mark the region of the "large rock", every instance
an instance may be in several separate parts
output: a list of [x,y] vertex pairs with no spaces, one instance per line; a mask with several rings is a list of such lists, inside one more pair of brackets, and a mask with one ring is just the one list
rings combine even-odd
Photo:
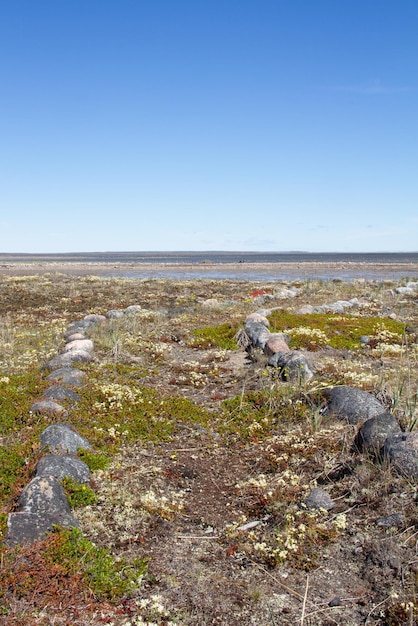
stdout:
[[42,448],[50,448],[52,452],[59,453],[77,454],[79,449],[92,449],[91,445],[85,438],[81,436],[68,424],[52,424],[45,429],[41,435],[41,442]]
[[334,416],[342,420],[346,420],[352,424],[362,423],[371,418],[386,412],[384,405],[379,402],[373,395],[365,391],[347,386],[337,386],[323,390],[328,401],[327,414]]
[[289,351],[288,343],[289,337],[282,333],[271,333],[264,347],[264,351],[267,356],[271,356],[276,353]]
[[267,329],[263,323],[251,321],[249,321],[244,324],[245,331],[250,341],[253,348],[261,348],[263,351],[271,333]]
[[53,476],[37,476],[28,484],[21,494],[18,500],[17,511],[23,511],[27,513],[33,513],[41,515],[48,514],[60,514],[64,513],[69,514],[71,511],[67,497],[63,488],[59,481]]
[[134,315],[142,312],[142,308],[140,305],[136,304],[137,305],[131,305],[125,308],[124,310],[124,314],[127,315]]
[[46,375],[46,380],[53,382],[61,383],[74,387],[78,387],[82,385],[83,381],[86,377],[86,374],[80,370],[70,367],[63,367],[53,371],[47,376]]
[[57,455],[47,454],[39,460],[36,469],[36,476],[52,476],[60,480],[66,477],[72,478],[75,481],[82,484],[87,484],[90,479],[90,470],[86,463],[75,457],[70,455]]
[[274,354],[269,358],[268,363],[269,366],[278,368],[280,377],[285,381],[296,382],[310,380],[313,376],[313,371],[308,361],[304,355],[294,351],[289,351],[285,352],[279,352]]
[[98,324],[102,323],[106,321],[106,319],[104,315],[96,314],[89,314],[84,317],[84,320],[88,322],[92,322],[94,324]]
[[68,352],[62,353],[52,358],[44,365],[42,369],[47,370],[53,370],[61,368],[66,367],[72,366],[73,363],[80,362],[90,362],[93,358],[90,352],[87,352],[83,350],[71,350]]
[[123,311],[114,309],[106,312],[105,317],[108,319],[121,319],[124,315]]
[[43,399],[55,401],[64,401],[75,402],[80,400],[80,396],[74,391],[65,387],[58,385],[53,385],[45,391],[43,395]]
[[409,432],[404,432],[392,435],[387,438],[384,448],[384,453],[389,459],[394,468],[398,473],[416,480],[418,477],[418,431],[413,431]]
[[29,513],[25,511],[16,511],[8,515],[7,524],[7,531],[5,541],[6,545],[10,547],[25,544],[31,544],[37,541],[45,538],[47,534],[53,531],[55,526],[60,526],[66,528],[74,527],[79,528],[79,521],[70,513],[46,513],[42,514],[34,513]]
[[75,351],[79,350],[88,352],[92,352],[94,347],[93,341],[89,339],[76,339],[67,343],[63,349],[62,354],[71,351]]
[[395,417],[391,414],[386,412],[369,419],[362,425],[355,439],[355,447],[361,452],[368,452],[376,457],[380,457],[387,437],[401,432],[400,427]]
[[269,320],[265,316],[258,312],[255,312],[248,315],[245,320],[245,325],[249,322],[254,322],[259,323],[267,327],[270,325]]
[[46,416],[57,416],[66,414],[66,409],[58,403],[52,400],[48,399],[44,399],[34,403],[31,407],[29,411],[30,413],[43,415]]

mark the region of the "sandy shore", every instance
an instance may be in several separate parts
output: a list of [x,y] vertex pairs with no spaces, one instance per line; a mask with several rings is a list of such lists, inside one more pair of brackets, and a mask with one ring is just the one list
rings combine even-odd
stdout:
[[192,264],[174,263],[158,263],[60,262],[51,261],[45,262],[33,262],[4,262],[0,264],[0,275],[36,275],[48,273],[60,273],[75,276],[95,275],[101,277],[144,278],[162,278],[191,279],[196,278],[250,280],[262,280],[333,279],[352,280],[356,279],[377,280],[418,280],[418,263],[383,263],[379,264],[347,262],[331,263],[323,262],[249,263],[212,263],[208,262]]

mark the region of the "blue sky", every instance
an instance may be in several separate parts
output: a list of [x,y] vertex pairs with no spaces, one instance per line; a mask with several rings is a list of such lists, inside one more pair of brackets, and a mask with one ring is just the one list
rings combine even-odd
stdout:
[[139,0],[5,0],[0,3],[0,252],[132,251],[136,250],[371,251],[418,251],[418,0]]

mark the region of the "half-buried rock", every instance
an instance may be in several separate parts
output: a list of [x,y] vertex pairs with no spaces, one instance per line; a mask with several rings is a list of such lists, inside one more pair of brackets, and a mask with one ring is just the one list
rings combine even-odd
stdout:
[[87,484],[90,480],[90,470],[86,463],[71,455],[57,455],[47,454],[39,460],[36,469],[36,476],[52,476],[60,480],[68,477],[81,484]]
[[347,386],[338,386],[325,389],[324,393],[328,401],[328,405],[326,411],[327,415],[334,416],[342,420],[346,420],[352,424],[362,423],[371,418],[386,412],[384,405],[377,400],[373,395],[363,390]]
[[85,438],[81,436],[68,424],[52,424],[45,429],[41,435],[41,444],[42,448],[50,448],[51,451],[55,453],[60,453],[77,454],[79,449],[92,449],[91,445]]
[[302,354],[292,351],[285,352],[279,352],[270,357],[268,361],[269,366],[277,368],[279,372],[279,376],[285,381],[296,382],[307,380],[310,380],[313,376],[313,372],[309,363],[306,358]]

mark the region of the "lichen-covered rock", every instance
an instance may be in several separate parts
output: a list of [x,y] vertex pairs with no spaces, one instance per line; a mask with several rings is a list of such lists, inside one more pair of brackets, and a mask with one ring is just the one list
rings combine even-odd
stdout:
[[324,393],[328,401],[326,412],[330,415],[337,417],[338,419],[345,420],[352,424],[363,422],[371,418],[386,412],[384,405],[377,400],[373,395],[363,390],[347,386],[338,386],[325,389]]
[[384,453],[390,461],[394,469],[400,474],[414,479],[418,479],[418,431],[413,431],[409,432],[403,432],[389,436],[386,440],[384,448]]
[[62,383],[74,387],[79,387],[83,384],[83,380],[86,378],[86,374],[80,370],[70,367],[63,367],[52,371],[47,377],[46,375],[46,380],[53,382]]
[[63,488],[59,481],[53,476],[39,476],[32,479],[22,492],[18,500],[16,511],[24,511],[28,513],[45,514],[70,513],[71,511],[67,497]]
[[36,469],[36,476],[52,476],[60,480],[66,477],[72,478],[75,481],[82,484],[87,484],[90,479],[90,470],[86,463],[75,457],[70,455],[57,455],[47,454],[39,460]]
[[43,399],[55,401],[66,401],[75,402],[80,400],[80,396],[74,391],[65,387],[58,385],[53,385],[45,391],[43,395]]
[[268,363],[269,366],[278,368],[280,377],[285,381],[289,381],[294,382],[310,380],[313,376],[313,371],[308,361],[305,356],[297,352],[288,350],[287,352],[279,352],[274,354],[269,358]]
[[6,545],[10,547],[18,545],[31,544],[37,541],[45,538],[47,534],[53,531],[55,526],[60,526],[64,528],[74,527],[79,528],[79,521],[70,513],[32,513],[24,511],[16,511],[8,515],[7,524],[7,531],[5,541]]
[[324,490],[320,488],[313,488],[307,497],[304,501],[304,503],[308,509],[320,509],[331,510],[335,505],[332,499],[328,493]]
[[260,348],[263,350],[269,338],[270,333],[267,329],[263,323],[257,322],[249,321],[245,323],[244,329],[247,335],[250,340],[252,347],[256,348]]
[[89,320],[84,319],[82,320],[76,321],[70,324],[65,334],[64,333],[64,337],[71,334],[75,332],[85,332],[96,325],[95,321]]
[[90,449],[93,447],[85,438],[81,436],[68,424],[52,424],[45,429],[41,435],[41,442],[42,448],[49,448],[56,453],[61,453],[76,454],[80,448],[85,449]]
[[368,452],[374,456],[380,457],[383,447],[388,436],[401,432],[398,422],[392,414],[386,412],[369,419],[364,422],[356,436],[355,443],[355,448],[362,452]]
[[47,416],[58,415],[63,415],[66,413],[66,409],[58,403],[49,399],[41,400],[37,402],[32,405],[29,411],[30,413],[43,415]]

